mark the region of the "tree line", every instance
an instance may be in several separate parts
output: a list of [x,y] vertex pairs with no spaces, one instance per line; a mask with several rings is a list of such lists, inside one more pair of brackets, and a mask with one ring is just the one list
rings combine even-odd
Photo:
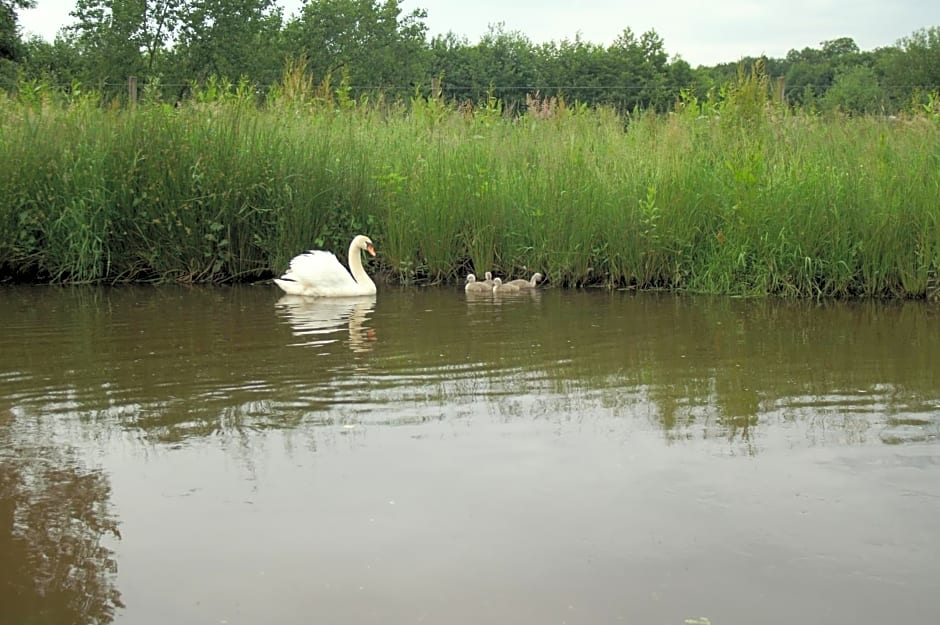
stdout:
[[671,110],[682,98],[715,99],[742,67],[760,62],[780,98],[793,105],[858,114],[894,114],[914,107],[935,106],[940,85],[940,26],[926,27],[898,40],[895,45],[863,52],[849,36],[819,43],[820,47],[789,51],[785,58],[745,58],[697,68],[667,51],[665,41],[653,30],[638,35],[626,27],[611,45],[594,44],[579,37],[536,44],[525,35],[496,24],[475,43],[451,33],[429,38],[424,8],[404,13],[399,0],[306,0],[299,14],[287,18],[274,0],[78,0],[69,23],[51,43],[37,37],[23,38],[17,17],[18,11],[33,6],[36,0],[0,0],[0,89],[14,91],[26,85],[45,84],[68,90],[87,88],[99,90],[109,101],[126,97],[126,79],[133,75],[149,97],[178,102],[191,96],[193,87],[224,79],[250,86],[261,99],[277,84],[290,60],[303,59],[309,77],[320,85],[343,89],[350,98],[375,97],[403,99],[419,94],[440,96],[460,102],[499,101],[503,107],[524,107],[530,96],[555,97],[589,106],[611,106],[621,110]]

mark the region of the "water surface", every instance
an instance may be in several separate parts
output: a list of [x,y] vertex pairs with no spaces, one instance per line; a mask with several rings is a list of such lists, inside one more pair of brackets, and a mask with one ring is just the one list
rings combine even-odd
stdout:
[[547,289],[534,295],[469,298],[458,289],[382,289],[376,298],[324,301],[282,297],[273,286],[227,288],[87,288],[3,287],[0,299],[0,623],[382,623],[681,623],[702,616],[717,624],[940,622],[940,602],[932,600],[940,569],[936,522],[940,514],[940,309],[920,302],[809,303]]

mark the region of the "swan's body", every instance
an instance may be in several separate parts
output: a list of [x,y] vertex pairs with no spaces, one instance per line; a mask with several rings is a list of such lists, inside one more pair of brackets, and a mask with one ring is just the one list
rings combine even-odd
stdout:
[[543,277],[541,273],[536,272],[530,280],[519,279],[513,280],[505,284],[504,286],[513,285],[520,289],[534,289],[538,283]]
[[477,281],[475,275],[471,273],[467,275],[465,291],[469,293],[478,293],[491,292],[492,286],[487,285],[486,282]]
[[376,286],[363,267],[361,256],[363,250],[375,257],[375,251],[371,239],[364,235],[357,235],[350,244],[348,254],[348,262],[351,274],[341,264],[333,253],[321,250],[312,250],[294,257],[290,262],[289,270],[273,281],[287,294],[318,297],[349,297],[376,294]]
[[501,293],[517,293],[520,289],[519,287],[510,283],[502,283],[501,278],[494,278],[494,286],[492,287],[492,291],[494,294]]

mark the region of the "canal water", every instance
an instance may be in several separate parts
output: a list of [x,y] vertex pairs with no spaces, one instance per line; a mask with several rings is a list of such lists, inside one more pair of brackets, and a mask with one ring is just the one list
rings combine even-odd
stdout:
[[319,301],[285,297],[269,284],[233,287],[0,287],[0,623],[237,624],[659,624],[940,623],[940,539],[940,308],[921,302],[800,302],[549,289],[516,295],[469,297],[457,288],[381,289],[375,298]]

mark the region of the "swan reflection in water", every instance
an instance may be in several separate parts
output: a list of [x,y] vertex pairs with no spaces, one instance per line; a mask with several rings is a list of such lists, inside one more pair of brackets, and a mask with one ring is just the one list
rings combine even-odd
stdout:
[[280,297],[275,306],[291,326],[293,335],[304,339],[299,345],[327,345],[341,340],[342,333],[348,330],[348,347],[355,352],[364,352],[372,349],[376,340],[375,328],[367,327],[368,316],[374,310],[376,295],[356,297],[330,298],[316,298],[290,294]]

